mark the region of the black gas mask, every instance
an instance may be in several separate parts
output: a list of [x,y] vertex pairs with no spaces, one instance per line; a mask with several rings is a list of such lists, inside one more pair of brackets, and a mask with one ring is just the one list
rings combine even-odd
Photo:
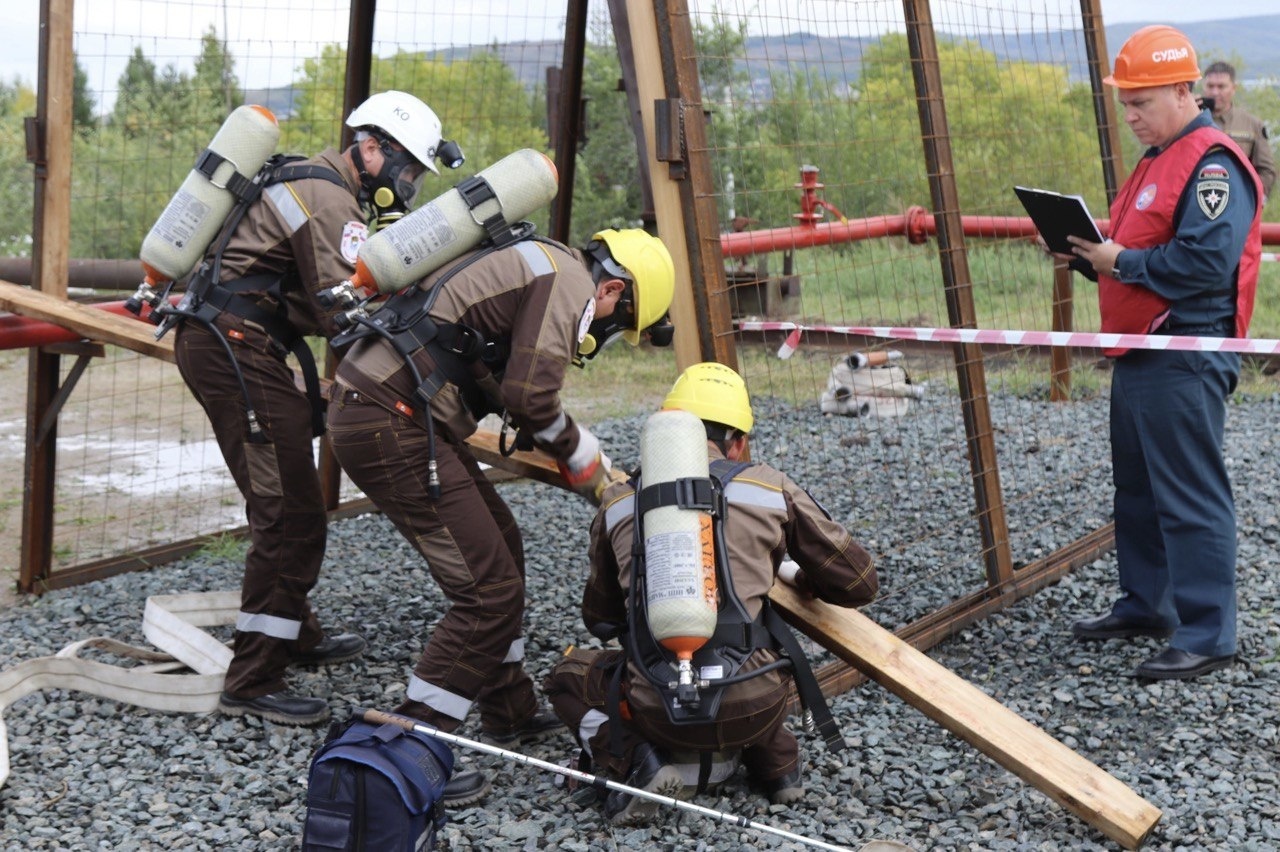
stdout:
[[379,230],[404,216],[421,188],[426,170],[408,151],[394,147],[389,137],[370,130],[370,135],[377,140],[384,159],[379,173],[375,176],[370,174],[360,152],[359,142],[353,148],[353,157],[358,167],[361,187],[359,198],[362,205],[368,208],[372,230]]
[[[573,362],[576,366],[583,367],[586,360],[591,360],[600,352],[621,337],[624,332],[635,329],[636,319],[634,296],[635,285],[629,272],[614,260],[606,245],[599,241],[592,241],[583,250],[593,261],[592,278],[597,287],[602,279],[617,278],[625,283],[624,290],[609,317],[595,318],[590,324],[586,335],[580,344]],[[646,329],[651,343],[656,346],[668,346],[672,341],[674,329],[664,314],[663,318]]]

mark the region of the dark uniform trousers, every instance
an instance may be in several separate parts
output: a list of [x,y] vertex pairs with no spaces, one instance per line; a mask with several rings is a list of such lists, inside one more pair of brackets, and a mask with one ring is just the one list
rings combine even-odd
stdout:
[[240,613],[234,640],[234,654],[223,689],[237,697],[252,698],[284,689],[284,673],[294,651],[315,646],[324,634],[306,599],[318,578],[326,543],[326,515],[314,459],[310,403],[295,386],[293,373],[267,336],[249,330],[243,342],[230,340],[267,443],[251,443],[240,388],[224,349],[209,330],[189,320],[177,332],[175,352],[180,374],[206,412],[227,465],[244,499],[251,543],[246,556]]
[[410,683],[407,701],[397,710],[448,732],[456,728],[475,704],[484,730],[503,733],[516,729],[538,711],[532,682],[524,670],[521,635],[525,593],[523,544],[514,516],[465,446],[451,442],[437,423],[435,448],[442,494],[435,500],[428,493],[428,436],[424,426],[350,392],[340,393],[329,406],[328,431],[332,447],[347,475],[385,514],[427,561],[430,572],[451,604],[430,635]]
[[[1115,361],[1111,395],[1111,436],[1115,492],[1114,505],[1120,585],[1124,594],[1112,611],[1125,619],[1177,628],[1169,645],[1191,653],[1220,656],[1236,652],[1236,596],[1235,583],[1236,521],[1233,497],[1222,453],[1226,397],[1234,390],[1239,373],[1239,355],[1231,353],[1134,350]],[[1194,329],[1179,329],[1182,334],[1204,333]]]
[[[623,652],[616,650],[599,651],[576,649],[559,661],[542,686],[555,712],[591,754],[595,763],[617,779],[626,779],[634,749],[643,739],[666,750],[669,755],[703,751],[740,752],[742,763],[751,778],[758,781],[776,780],[796,768],[799,758],[797,739],[784,724],[789,703],[790,677],[771,672],[728,688],[714,723],[675,726],[667,717],[657,690],[627,690],[626,711],[623,715],[622,754],[611,753],[611,724],[608,720],[607,695],[614,668],[621,663]],[[743,671],[754,667],[749,661]]]

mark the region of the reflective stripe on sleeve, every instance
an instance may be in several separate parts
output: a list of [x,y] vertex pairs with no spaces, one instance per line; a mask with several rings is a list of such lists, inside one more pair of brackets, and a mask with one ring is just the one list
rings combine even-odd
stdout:
[[616,500],[605,509],[605,522],[606,530],[611,532],[619,521],[632,515],[635,511],[634,502],[634,492]]
[[557,272],[557,267],[544,246],[536,241],[528,240],[515,243],[514,248],[522,257],[535,277]]
[[785,511],[786,507],[785,499],[781,490],[757,482],[735,479],[728,484],[725,490],[726,498],[730,504],[750,505],[768,509]]
[[567,422],[567,416],[562,410],[555,420],[549,425],[534,433],[534,440],[544,443],[550,443],[564,430]]
[[303,226],[309,220],[309,214],[287,183],[272,184],[264,192],[281,215],[291,234]]

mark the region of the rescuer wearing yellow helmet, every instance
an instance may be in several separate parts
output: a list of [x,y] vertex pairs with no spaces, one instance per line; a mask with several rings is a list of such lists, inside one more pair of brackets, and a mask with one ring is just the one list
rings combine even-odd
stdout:
[[[1236,650],[1236,511],[1223,455],[1225,400],[1238,383],[1239,355],[1225,352],[1113,348],[1105,353],[1115,359],[1111,389],[1111,427],[1115,530],[1121,594],[1106,614],[1074,622],[1073,634],[1083,641],[1144,636],[1171,637],[1167,647],[1139,664],[1134,676],[1153,679],[1194,678],[1231,664]],[[1140,28],[1122,45],[1106,83],[1117,88],[1126,124],[1148,148],[1110,207],[1110,240],[1098,244],[1071,237],[1075,252],[1097,276],[1102,332],[1221,338],[1246,336],[1254,302],[1260,256],[1261,183],[1245,155],[1196,102],[1191,85],[1201,76],[1194,49],[1183,33],[1166,25]]]
[[[637,528],[637,490],[646,495],[643,469],[637,482],[610,484],[591,528],[590,551],[591,572],[583,595],[582,616],[587,629],[601,641],[618,638],[625,650],[573,650],[558,663],[543,685],[553,708],[581,745],[578,767],[598,766],[613,778],[650,792],[685,797],[699,787],[700,770],[706,787],[719,786],[740,759],[753,783],[774,803],[792,803],[804,796],[796,737],[784,726],[793,674],[777,665],[780,647],[803,664],[803,652],[779,630],[766,602],[776,576],[834,605],[853,606],[871,601],[879,586],[871,556],[799,484],[766,463],[745,461],[749,435],[756,425],[746,385],[737,371],[718,363],[698,363],[687,368],[676,380],[662,408],[693,413],[703,424],[689,439],[706,442],[713,492],[719,487],[728,503],[716,537],[717,572],[727,571],[732,582],[719,582],[720,607],[712,639],[694,654],[693,664],[703,677],[716,677],[703,652],[737,658],[744,680],[703,694],[698,716],[677,725],[669,713],[670,696],[644,672],[656,649],[642,626],[649,623],[631,598],[633,580],[645,565],[632,563],[634,542],[646,534]],[[807,664],[795,666],[794,680],[807,709],[814,713],[830,749],[844,745]],[[654,802],[614,792],[605,802],[605,815],[617,824],[638,822],[653,814]],[[729,642],[728,635],[753,637],[751,645]],[[640,497],[642,519],[648,496]]]
[[[370,335],[353,343],[336,373],[328,416],[330,442],[345,472],[423,556],[450,605],[431,632],[397,712],[451,732],[475,709],[485,738],[500,744],[515,744],[558,727],[554,716],[540,709],[532,683],[523,666],[524,555],[521,533],[511,512],[465,443],[486,414],[499,414],[518,430],[515,447],[538,448],[554,456],[571,488],[596,504],[612,472],[598,439],[564,410],[560,394],[569,365],[595,356],[612,338],[668,344],[671,336],[665,318],[674,293],[674,266],[661,240],[640,230],[602,230],[580,251],[535,236],[473,251],[425,277],[415,289],[429,298],[404,329],[386,320],[386,335]],[[454,806],[481,798],[490,785],[480,772],[454,774],[445,798]]]

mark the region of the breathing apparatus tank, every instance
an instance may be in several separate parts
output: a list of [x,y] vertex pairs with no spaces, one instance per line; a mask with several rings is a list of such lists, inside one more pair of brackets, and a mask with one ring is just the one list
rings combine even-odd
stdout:
[[[664,505],[643,512],[646,617],[654,640],[677,657],[680,700],[698,701],[692,663],[693,654],[710,639],[716,628],[718,611],[713,520],[707,511]],[[710,477],[704,424],[696,415],[682,410],[663,409],[648,417],[641,434],[641,478],[645,487],[682,479]]]
[[508,230],[511,225],[550,203],[558,189],[558,175],[554,164],[543,153],[521,148],[377,232],[361,245],[351,284],[368,292],[392,293],[401,290],[492,237],[497,229]]
[[144,239],[139,255],[149,284],[180,280],[194,268],[218,233],[238,199],[235,190],[255,177],[278,144],[280,132],[276,118],[267,108],[257,105],[241,105],[229,115]]

